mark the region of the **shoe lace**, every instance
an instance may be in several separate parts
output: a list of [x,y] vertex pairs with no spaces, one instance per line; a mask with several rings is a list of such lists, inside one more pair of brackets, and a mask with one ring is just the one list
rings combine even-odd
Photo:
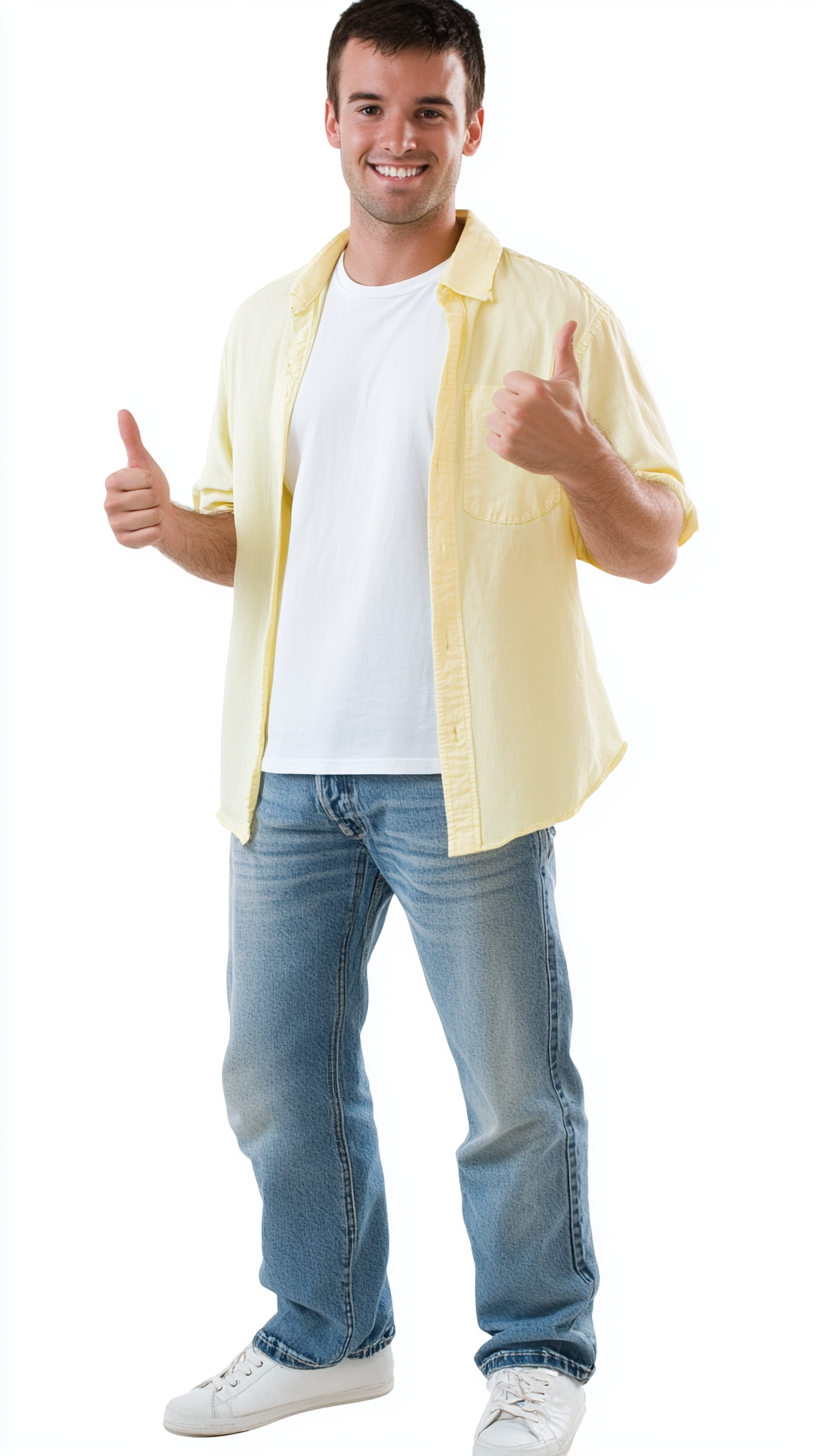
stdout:
[[491,1382],[492,1390],[490,1422],[505,1417],[525,1420],[533,1434],[539,1434],[541,1427],[546,1424],[546,1406],[551,1390],[551,1379],[549,1371],[537,1369],[524,1370],[517,1367],[507,1367],[496,1372]]
[[204,1382],[204,1386],[214,1382],[217,1391],[222,1390],[225,1383],[233,1387],[238,1386],[241,1376],[250,1376],[254,1370],[263,1367],[263,1360],[253,1344],[241,1350],[231,1362],[217,1375]]

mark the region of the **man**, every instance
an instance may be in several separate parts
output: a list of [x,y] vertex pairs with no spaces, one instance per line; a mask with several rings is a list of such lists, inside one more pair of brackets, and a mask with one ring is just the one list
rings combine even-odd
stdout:
[[[625,751],[599,680],[578,597],[575,558],[647,583],[663,577],[696,524],[663,424],[612,312],[577,280],[504,249],[477,219],[454,208],[461,159],[480,147],[484,65],[477,21],[454,0],[360,0],[342,15],[330,41],[326,130],[351,193],[350,226],[301,271],[264,289],[239,308],[227,340],[208,456],[191,512],[171,503],[167,481],[126,410],[119,417],[129,464],[107,480],[109,522],[122,545],[153,545],[190,572],[236,589],[225,703],[222,820],[231,831],[230,1039],[223,1073],[230,1121],[255,1170],[263,1200],[263,1284],[277,1294],[277,1311],[228,1367],[167,1407],[167,1429],[200,1436],[244,1431],[311,1408],[375,1397],[391,1390],[393,1322],[386,1268],[388,1246],[384,1190],[359,1033],[366,1013],[366,966],[393,893],[402,901],[463,1085],[470,1131],[458,1153],[464,1213],[475,1259],[477,1316],[488,1338],[476,1355],[490,1394],[473,1453],[566,1453],[584,1412],[584,1386],[595,1368],[592,1304],[597,1278],[586,1196],[586,1127],[580,1079],[569,1057],[570,996],[553,903],[553,824],[575,813]],[[437,1351],[441,1320],[428,1330]]]

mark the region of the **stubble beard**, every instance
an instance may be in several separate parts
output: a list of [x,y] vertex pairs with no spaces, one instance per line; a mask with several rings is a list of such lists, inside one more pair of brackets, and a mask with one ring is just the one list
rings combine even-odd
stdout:
[[373,186],[366,186],[366,172],[361,173],[359,168],[349,164],[341,157],[342,172],[347,185],[356,202],[369,216],[379,222],[395,226],[408,225],[419,223],[443,206],[455,191],[461,168],[461,158],[454,159],[444,173],[437,177],[431,189],[418,195],[411,206],[406,207],[406,201],[396,196],[390,201],[385,194],[378,191],[376,182]]

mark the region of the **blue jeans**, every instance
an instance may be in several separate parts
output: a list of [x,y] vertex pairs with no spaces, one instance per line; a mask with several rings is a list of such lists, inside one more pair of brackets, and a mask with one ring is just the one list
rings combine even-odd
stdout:
[[255,1337],[259,1348],[278,1362],[306,1369],[373,1354],[391,1342],[395,1330],[387,1275],[388,1237],[384,1183],[360,1036],[367,1009],[367,965],[393,893],[404,907],[429,987],[460,1076],[469,1120],[469,1133],[457,1152],[464,1216],[475,1260],[477,1318],[488,1338],[475,1357],[485,1376],[503,1365],[545,1364],[585,1382],[594,1370],[595,1343],[591,1313],[597,1275],[587,1205],[586,1130],[581,1081],[569,1055],[571,1000],[554,905],[553,830],[534,831],[496,850],[450,858],[440,775],[263,775],[253,835],[245,847],[232,838],[229,991],[231,1029],[223,1076],[230,1123],[254,1169],[263,1200],[261,1283],[278,1295],[278,1311]]

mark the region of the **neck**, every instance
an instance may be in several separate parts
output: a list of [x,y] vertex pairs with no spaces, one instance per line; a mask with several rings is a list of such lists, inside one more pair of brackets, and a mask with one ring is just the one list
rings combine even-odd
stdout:
[[463,220],[456,217],[454,197],[450,198],[431,213],[416,222],[400,224],[387,223],[371,217],[352,195],[349,239],[344,258],[345,271],[353,281],[368,286],[380,286],[405,280],[427,271],[447,260],[454,250],[464,226]]

